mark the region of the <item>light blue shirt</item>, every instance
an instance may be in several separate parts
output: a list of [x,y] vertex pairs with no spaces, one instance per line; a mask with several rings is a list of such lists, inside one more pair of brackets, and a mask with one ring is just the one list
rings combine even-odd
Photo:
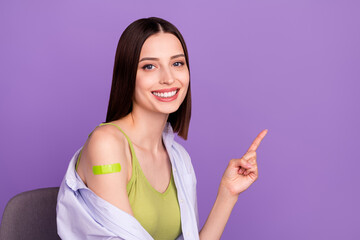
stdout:
[[[59,190],[56,209],[57,215],[57,227],[58,235],[63,239],[75,240],[80,239],[98,240],[102,239],[153,240],[151,236],[133,216],[111,204],[98,196],[86,186],[77,173],[75,167],[78,156],[82,147],[73,155]],[[182,145],[174,141],[174,134],[170,123],[168,121],[162,134],[163,141],[170,159],[180,208],[182,233],[176,240],[199,240],[199,222],[196,191],[196,176],[189,155]]]

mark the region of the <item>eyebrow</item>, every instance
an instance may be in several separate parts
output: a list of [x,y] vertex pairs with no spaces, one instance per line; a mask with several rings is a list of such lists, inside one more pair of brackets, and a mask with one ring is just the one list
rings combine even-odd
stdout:
[[[142,58],[139,62],[147,60],[159,60],[159,58],[151,57],[144,57],[146,58]],[[182,57],[180,56],[185,57],[184,54],[178,54],[173,56],[169,59],[173,59],[179,57]]]

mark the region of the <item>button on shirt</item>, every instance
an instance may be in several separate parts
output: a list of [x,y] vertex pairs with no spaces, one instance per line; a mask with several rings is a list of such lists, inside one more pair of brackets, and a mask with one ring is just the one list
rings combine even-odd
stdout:
[[[87,239],[91,240],[110,239],[143,240],[154,240],[151,236],[133,216],[111,204],[98,196],[85,185],[75,170],[75,165],[82,146],[74,155],[71,160],[59,190],[56,209],[57,215],[57,227],[58,235],[63,239]],[[162,134],[164,143],[170,159],[180,207],[181,222],[182,234],[175,240],[199,240],[199,222],[196,191],[196,177],[189,154],[180,144],[174,141],[174,134],[170,123],[168,121]]]

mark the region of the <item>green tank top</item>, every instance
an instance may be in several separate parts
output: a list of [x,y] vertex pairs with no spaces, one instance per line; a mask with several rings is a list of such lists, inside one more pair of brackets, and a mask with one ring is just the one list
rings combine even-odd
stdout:
[[[159,192],[149,183],[144,174],[137,159],[132,143],[128,136],[116,124],[108,123],[101,123],[99,126],[108,124],[117,127],[125,136],[130,146],[132,157],[132,174],[131,178],[127,184],[127,192],[129,200],[134,216],[144,228],[155,240],[176,239],[181,233],[181,221],[180,210],[177,196],[177,192],[172,171],[169,185],[168,186],[164,193]],[[81,151],[76,166],[76,170],[81,157]],[[93,130],[89,135],[90,136],[92,134]]]

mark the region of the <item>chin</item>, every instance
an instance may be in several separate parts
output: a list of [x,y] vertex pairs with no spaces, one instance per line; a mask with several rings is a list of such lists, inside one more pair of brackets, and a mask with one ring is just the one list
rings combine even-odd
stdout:
[[179,108],[181,106],[176,106],[178,107],[170,107],[166,109],[164,108],[159,109],[159,111],[165,114],[168,114],[176,112]]

